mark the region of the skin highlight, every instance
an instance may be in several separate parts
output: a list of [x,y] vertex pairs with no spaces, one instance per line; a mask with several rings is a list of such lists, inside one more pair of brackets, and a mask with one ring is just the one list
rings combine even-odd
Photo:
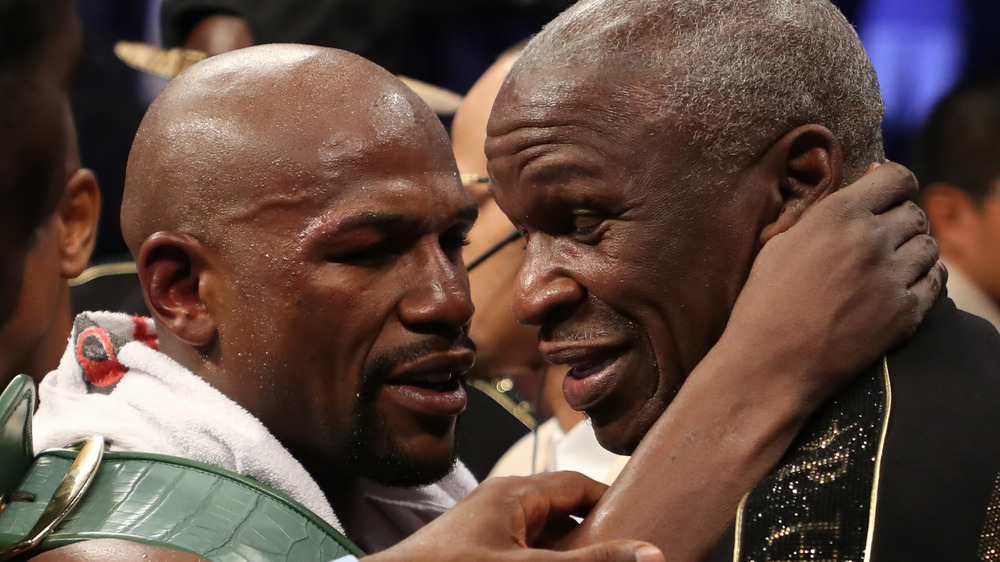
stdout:
[[[816,38],[841,34],[837,43],[862,79],[844,82],[865,92],[844,103],[876,97],[869,109],[881,107],[870,66],[855,35],[832,6],[821,2],[777,8],[744,2],[610,2],[581,1],[534,38],[505,81],[489,121],[486,151],[495,199],[526,239],[527,256],[516,283],[514,309],[520,321],[541,327],[540,350],[547,360],[570,367],[562,388],[571,405],[592,417],[601,444],[618,453],[635,453],[624,472],[566,545],[624,536],[649,540],[680,560],[701,560],[728,523],[742,495],[776,463],[809,413],[913,328],[886,336],[841,331],[842,323],[870,314],[868,297],[889,288],[888,297],[930,307],[922,295],[938,293],[944,272],[933,265],[938,246],[927,234],[926,217],[912,204],[916,185],[911,173],[883,164],[848,189],[840,189],[859,174],[858,162],[871,154],[879,133],[869,114],[824,107],[769,139],[725,137],[742,129],[722,120],[730,111],[781,124],[755,113],[786,105],[737,102],[723,86],[700,98],[698,77],[716,58],[774,51],[743,31],[760,29],[765,18],[779,12],[796,22],[825,22],[810,48],[831,49]],[[916,259],[917,266],[891,272],[895,289],[855,275],[859,266],[840,269],[854,257],[832,255],[828,232],[859,234],[881,222],[903,226],[904,238],[861,235],[862,246]],[[858,292],[843,302],[824,291],[790,292],[746,317],[761,301],[751,295],[763,283],[776,284],[795,277],[806,287],[850,287]],[[786,261],[780,273],[763,282],[759,272],[782,246],[796,258],[826,256],[822,266],[800,269]],[[850,202],[875,177],[906,187],[893,195],[892,205]],[[840,383],[789,396],[797,372],[824,372]],[[718,63],[727,71],[779,68],[779,64],[747,57]],[[796,239],[793,233],[837,220],[852,216],[852,225]],[[815,305],[827,311],[813,323],[793,314],[776,323],[781,314]],[[756,350],[792,343],[807,325],[813,338],[764,358]],[[835,340],[851,357],[814,363]],[[691,487],[672,499],[640,491],[671,488],[677,481]],[[756,385],[757,376],[788,378],[790,386]],[[685,41],[692,32],[707,54],[692,51]],[[767,74],[753,95],[773,93]],[[747,77],[735,73],[724,78],[736,84]],[[721,367],[731,360],[736,372]]]
[[[461,186],[444,130],[425,104],[391,75],[368,62],[344,52],[299,46],[247,50],[219,57],[180,76],[154,104],[140,128],[129,165],[122,222],[127,243],[135,253],[148,304],[156,319],[162,349],[258,417],[315,477],[336,508],[349,505],[353,481],[363,476],[395,486],[431,483],[450,471],[454,460],[454,423],[466,403],[460,379],[472,364],[473,348],[467,334],[472,311],[467,277],[460,254],[465,235],[475,218],[475,205]],[[448,382],[419,384],[443,390],[427,401],[411,382],[434,373],[448,373]],[[351,91],[314,86],[334,78],[353,82]]]

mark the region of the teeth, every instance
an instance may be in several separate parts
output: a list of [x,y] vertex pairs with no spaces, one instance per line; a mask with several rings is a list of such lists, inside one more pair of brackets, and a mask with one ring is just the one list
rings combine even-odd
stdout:
[[447,382],[451,379],[452,375],[451,373],[433,373],[425,376],[421,377],[422,380],[429,383],[442,383]]
[[571,375],[575,378],[585,378],[600,371],[614,363],[617,358],[613,357],[596,364],[586,364],[574,367],[571,370]]

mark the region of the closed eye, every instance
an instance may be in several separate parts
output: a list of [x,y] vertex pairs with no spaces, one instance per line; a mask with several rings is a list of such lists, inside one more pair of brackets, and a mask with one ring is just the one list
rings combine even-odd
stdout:
[[358,248],[330,254],[325,257],[326,261],[361,267],[374,267],[382,265],[391,260],[396,258],[406,250],[409,244],[389,239],[383,239],[378,242]]
[[461,249],[465,246],[469,244],[468,237],[469,227],[455,227],[441,234],[439,241],[441,247],[453,262],[459,259],[461,255]]

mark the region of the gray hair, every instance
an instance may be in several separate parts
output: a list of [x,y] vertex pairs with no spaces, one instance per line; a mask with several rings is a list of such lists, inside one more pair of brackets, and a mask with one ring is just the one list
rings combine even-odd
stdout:
[[853,27],[828,0],[582,0],[558,17],[530,42],[511,75],[554,67],[605,67],[632,77],[628,93],[651,118],[682,130],[707,163],[732,172],[761,155],[780,137],[799,125],[818,124],[827,127],[840,141],[844,150],[846,180],[856,179],[870,162],[884,159],[881,130],[884,109],[875,72]]

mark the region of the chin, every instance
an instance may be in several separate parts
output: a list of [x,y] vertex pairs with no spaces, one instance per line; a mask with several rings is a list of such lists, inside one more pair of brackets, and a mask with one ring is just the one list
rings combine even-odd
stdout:
[[631,455],[638,446],[650,426],[639,428],[628,426],[627,420],[622,419],[606,424],[601,424],[597,421],[593,421],[596,438],[602,447],[613,453],[620,455]]
[[433,484],[446,476],[454,469],[456,462],[456,455],[453,449],[450,454],[430,456],[421,454],[407,455],[399,451],[387,452],[381,455],[377,451],[365,466],[359,467],[364,477],[386,486],[397,487],[415,487]]
[[438,433],[419,432],[405,436],[389,431],[385,425],[375,424],[358,427],[346,450],[354,474],[386,486],[399,487],[412,487],[432,484],[450,473],[455,465],[458,453],[455,443],[453,424],[449,423],[449,430]]

